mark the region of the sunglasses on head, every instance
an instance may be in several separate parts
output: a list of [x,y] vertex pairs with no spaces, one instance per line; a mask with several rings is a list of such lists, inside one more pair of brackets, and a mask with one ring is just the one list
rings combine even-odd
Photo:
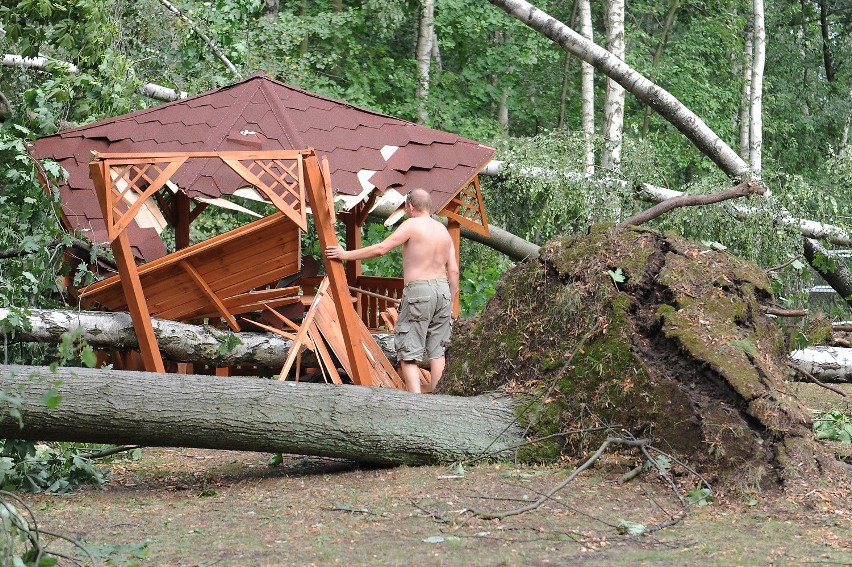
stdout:
[[410,205],[411,201],[411,192],[407,193],[405,199],[405,203],[406,205]]

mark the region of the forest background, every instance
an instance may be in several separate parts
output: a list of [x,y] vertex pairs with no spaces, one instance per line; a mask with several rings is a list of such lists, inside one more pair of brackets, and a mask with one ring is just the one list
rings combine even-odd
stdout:
[[[635,188],[644,183],[700,195],[735,184],[671,125],[629,94],[626,99],[619,160],[610,160],[613,141],[605,132],[607,79],[601,72],[594,75],[594,137],[583,137],[580,63],[557,45],[489,3],[470,0],[405,1],[385,0],[280,3],[272,0],[167,1],[163,0],[8,0],[0,8],[0,50],[7,54],[46,58],[42,69],[10,64],[0,67],[0,210],[0,247],[10,258],[0,262],[0,305],[22,308],[63,306],[61,250],[71,242],[58,226],[56,196],[45,194],[25,147],[27,141],[66,128],[162,103],[141,93],[140,86],[153,83],[194,95],[260,71],[286,83],[493,145],[505,166],[498,177],[482,178],[490,222],[539,245],[553,236],[584,232],[592,222],[618,221],[647,206],[635,198]],[[852,192],[847,183],[852,166],[848,135],[852,99],[849,62],[852,3],[842,0],[774,1],[765,15],[766,45],[761,115],[748,115],[753,8],[762,2],[727,0],[631,1],[624,15],[625,62],[674,95],[748,161],[748,144],[742,146],[741,131],[758,117],[762,122],[761,177],[774,198],[752,197],[755,213],[744,219],[725,204],[676,211],[651,223],[655,228],[718,244],[765,267],[790,263],[773,274],[778,297],[788,307],[801,307],[814,280],[802,260],[802,234],[777,220],[779,210],[849,229],[852,224]],[[465,241],[462,250],[462,309],[467,316],[479,310],[510,260],[486,247]],[[590,8],[592,39],[605,45],[608,14],[619,2],[578,2],[539,2],[536,6],[576,29],[585,5]],[[246,222],[238,213],[208,210],[193,227],[196,241]],[[22,346],[5,350],[6,362],[40,363],[56,357],[55,348]],[[365,265],[365,274],[399,275],[399,257],[391,256]],[[366,243],[383,238],[388,230],[378,222],[366,228]],[[423,51],[423,25],[431,17],[433,31],[428,51]],[[595,167],[585,163],[587,143],[593,144]],[[84,267],[74,276],[79,284],[91,278]],[[45,164],[48,175],[61,179],[61,169]]]

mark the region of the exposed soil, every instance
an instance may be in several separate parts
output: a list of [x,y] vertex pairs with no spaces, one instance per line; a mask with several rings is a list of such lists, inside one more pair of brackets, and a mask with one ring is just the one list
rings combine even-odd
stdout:
[[[192,449],[145,449],[140,461],[118,460],[112,464],[112,479],[102,487],[90,487],[69,495],[22,495],[36,513],[40,527],[72,537],[87,546],[101,565],[537,565],[632,565],[737,564],[787,565],[810,563],[852,564],[851,508],[823,489],[794,500],[769,498],[746,500],[719,498],[705,507],[695,507],[681,523],[649,535],[633,536],[618,533],[621,521],[649,525],[665,520],[679,506],[668,487],[650,471],[623,485],[616,478],[633,463],[612,455],[605,458],[537,510],[499,521],[475,519],[466,509],[504,510],[518,508],[566,477],[565,467],[516,467],[505,464],[488,464],[468,468],[412,467],[362,469],[351,463],[318,458],[286,457],[282,466],[267,466],[268,454]],[[66,543],[54,542],[51,550],[74,553]]]
[[527,426],[532,444],[522,451],[522,458],[550,462],[560,458],[574,461],[597,449],[604,437],[616,435],[647,438],[710,478],[719,490],[732,490],[741,495],[760,494],[773,490],[806,493],[817,478],[842,486],[850,483],[850,469],[813,441],[810,414],[791,392],[786,362],[789,345],[783,329],[763,311],[773,301],[770,283],[761,269],[706,245],[645,230],[629,230],[617,234],[611,227],[597,226],[588,235],[548,242],[539,256],[508,271],[480,318],[457,331],[450,351],[448,375],[441,384],[444,392],[467,395],[500,389],[530,399],[518,416]]

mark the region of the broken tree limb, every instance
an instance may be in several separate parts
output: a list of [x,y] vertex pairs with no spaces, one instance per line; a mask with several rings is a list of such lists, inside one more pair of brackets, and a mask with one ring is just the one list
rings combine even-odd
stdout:
[[[221,366],[255,366],[279,370],[284,363],[291,341],[270,333],[233,332],[200,325],[193,325],[155,318],[151,320],[161,353],[168,359],[178,362],[190,362]],[[122,312],[107,312],[31,309],[27,318],[27,329],[14,329],[14,338],[20,341],[60,344],[63,334],[79,330],[81,334],[80,338],[95,348],[107,349],[138,348],[138,343],[129,314]],[[374,334],[373,337],[388,357],[396,357],[392,334]],[[304,366],[317,366],[315,353],[306,350],[302,353]],[[0,307],[0,323],[12,313],[10,309]],[[230,350],[224,345],[235,345]]]
[[[847,229],[834,225],[795,217],[788,213],[780,213],[775,215],[775,220],[781,224],[793,227],[800,231],[803,236],[819,240],[823,240],[839,246],[852,247],[852,236]],[[613,185],[627,185],[624,180],[605,178],[596,178],[577,172],[559,172],[545,168],[535,167],[524,167],[519,170],[525,175],[577,182],[582,181],[586,183],[599,183],[602,189]],[[657,186],[647,183],[642,183],[637,187],[636,198],[650,202],[658,203],[685,195],[683,192]],[[498,160],[491,160],[479,174],[491,176],[499,176],[515,166]],[[740,204],[732,204],[730,208],[733,214],[738,218],[745,218],[760,212],[758,208]]]
[[[840,296],[852,309],[852,272],[840,261],[833,257],[832,253],[815,240],[810,238],[804,238],[804,255],[806,260]],[[820,257],[824,261],[818,261]]]
[[[25,57],[13,54],[4,54],[0,64],[10,67],[23,67],[35,70],[49,72],[54,65],[66,70],[66,72],[74,74],[79,72],[78,67],[74,64],[62,61],[54,60],[43,57]],[[151,98],[168,102],[187,97],[188,93],[152,83],[145,83],[139,88],[142,94]]]
[[766,190],[754,181],[749,180],[729,189],[709,194],[697,195],[683,195],[662,201],[657,204],[626,219],[617,225],[617,230],[622,230],[628,226],[635,225],[641,225],[652,220],[673,209],[689,206],[699,206],[712,204],[736,198],[757,194],[764,194]]
[[[513,260],[520,261],[530,257],[537,257],[540,249],[539,245],[535,244],[494,225],[489,224],[490,236],[486,236],[473,231],[463,226],[461,228],[461,236],[473,241],[478,242],[506,255]],[[370,211],[369,216],[378,219],[385,220],[396,211],[396,207],[388,204],[382,204]],[[442,217],[434,217],[446,224],[447,220]]]
[[[288,453],[332,457],[379,464],[423,464],[471,460],[486,454],[501,458],[509,455],[512,447],[523,441],[523,432],[515,422],[514,403],[507,397],[480,396],[467,398],[437,395],[419,396],[395,389],[284,382],[266,380],[71,368],[22,367],[0,366],[0,388],[21,393],[20,411],[24,428],[5,411],[0,416],[0,434],[3,438],[205,448]],[[54,388],[61,401],[52,411],[40,400]]]

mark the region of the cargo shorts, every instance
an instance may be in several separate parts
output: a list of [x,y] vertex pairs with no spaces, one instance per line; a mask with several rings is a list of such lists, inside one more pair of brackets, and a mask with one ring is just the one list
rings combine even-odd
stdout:
[[405,287],[394,332],[398,361],[417,361],[425,359],[441,358],[449,344],[452,328],[453,303],[447,279],[431,279],[410,281]]

